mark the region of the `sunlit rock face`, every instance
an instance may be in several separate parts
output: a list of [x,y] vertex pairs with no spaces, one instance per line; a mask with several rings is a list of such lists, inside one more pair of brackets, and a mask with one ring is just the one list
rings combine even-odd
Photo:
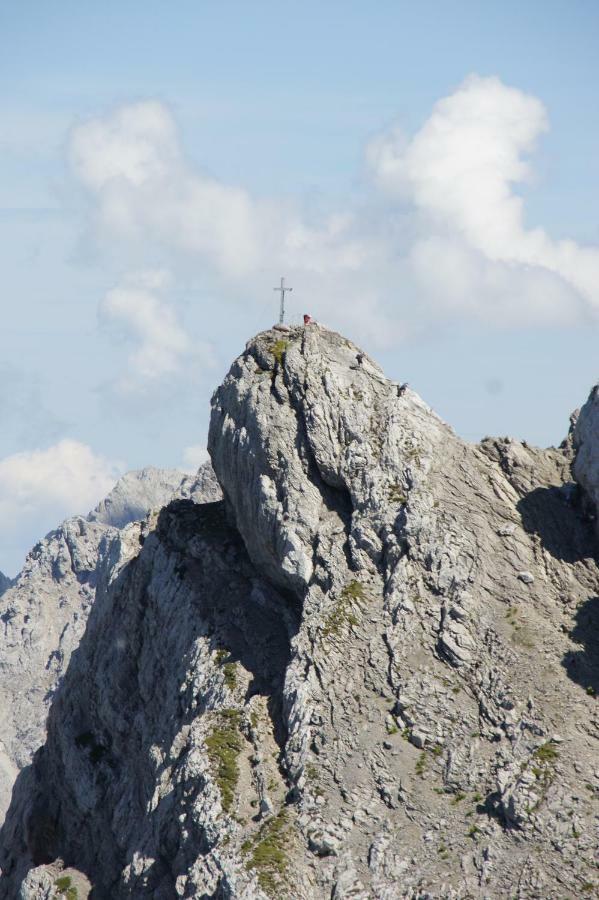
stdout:
[[117,483],[112,491],[88,516],[88,520],[120,528],[145,517],[150,509],[163,507],[176,495],[182,497],[198,497],[204,502],[221,499],[221,492],[211,467],[208,463],[201,467],[197,474],[184,476],[179,470],[166,470],[150,467],[125,474]]
[[[560,449],[541,450],[505,437],[466,444],[410,388],[388,380],[375,362],[344,337],[315,325],[261,333],[251,340],[213,396],[208,450],[224,499],[207,471],[203,493],[185,486],[142,520],[115,529],[127,507],[118,493],[85,522],[77,555],[69,551],[68,533],[50,548],[38,591],[49,591],[55,571],[94,588],[71,603],[88,611],[54,682],[45,744],[16,782],[2,835],[0,896],[31,898],[67,867],[83,895],[117,898],[420,898],[584,896],[596,882],[591,856],[596,845],[599,657],[597,642],[599,581],[591,470],[599,439],[584,407],[573,435]],[[32,606],[28,658],[46,660],[35,625],[44,613]]]

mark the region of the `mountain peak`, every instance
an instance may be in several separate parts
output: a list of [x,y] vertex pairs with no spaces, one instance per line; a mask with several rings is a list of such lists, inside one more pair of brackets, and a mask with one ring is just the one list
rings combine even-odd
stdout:
[[393,898],[483,896],[549,897],[588,891],[599,781],[594,775],[599,741],[595,708],[599,679],[595,632],[599,620],[595,477],[599,446],[596,397],[592,394],[563,448],[542,450],[509,438],[489,438],[474,446],[460,439],[408,386],[387,379],[377,364],[345,337],[316,325],[270,330],[251,339],[213,396],[208,447],[224,501],[196,502],[182,495],[122,531],[105,547],[86,629],[55,692],[44,749],[16,784],[0,843],[6,895],[32,900],[60,860],[86,875],[98,896],[272,898]]

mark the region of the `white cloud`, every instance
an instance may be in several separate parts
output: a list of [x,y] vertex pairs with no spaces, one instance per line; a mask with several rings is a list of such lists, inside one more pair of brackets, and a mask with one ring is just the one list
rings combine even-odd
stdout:
[[161,103],[149,101],[118,109],[112,116],[102,119],[94,119],[75,128],[73,132],[70,147],[70,159],[75,171],[82,182],[94,190],[101,190],[118,180],[138,186],[168,177],[173,168],[181,165],[177,136],[173,121],[167,110]]
[[183,471],[195,473],[202,464],[209,460],[209,455],[205,445],[191,445],[183,449]]
[[[289,202],[257,200],[241,187],[224,184],[191,167],[180,146],[175,124],[166,106],[152,101],[125,106],[105,117],[94,119],[73,129],[68,153],[74,173],[94,202],[92,210],[100,241],[121,251],[128,246],[131,255],[166,256],[174,270],[186,269],[217,276],[216,293],[222,288],[225,295],[254,294],[263,291],[266,278],[276,277],[282,272],[298,279],[306,296],[313,296],[312,284],[318,298],[320,315],[330,318],[330,311],[348,304],[352,316],[367,329],[381,317],[381,304],[372,303],[355,288],[361,272],[373,272],[381,257],[380,240],[365,233],[358,218],[351,212],[328,215],[315,225],[306,223]],[[374,329],[389,334],[394,328],[386,319]]]
[[3,553],[11,552],[13,544],[20,547],[32,544],[66,517],[77,514],[86,514],[109,492],[122,472],[122,466],[94,453],[90,447],[78,441],[65,439],[46,449],[16,453],[0,460],[0,532],[3,536]]
[[181,358],[190,351],[190,342],[180,325],[172,308],[147,289],[131,287],[118,287],[109,291],[101,302],[99,310],[101,317],[120,324],[136,343],[137,347],[129,357],[129,365],[134,374],[146,379],[152,379],[177,372],[181,364]]
[[514,192],[513,185],[530,180],[531,172],[528,156],[549,124],[545,108],[537,98],[505,85],[498,79],[470,76],[453,94],[437,102],[428,121],[410,141],[395,127],[373,140],[367,149],[369,167],[382,190],[415,208],[420,235],[409,252],[416,278],[438,302],[498,321],[525,323],[576,319],[583,311],[599,311],[599,249],[583,247],[570,240],[554,240],[541,228],[525,228],[523,199]]
[[309,228],[286,204],[255,200],[243,188],[225,184],[190,167],[181,149],[175,124],[167,108],[154,100],[122,107],[106,117],[94,119],[75,128],[70,136],[69,157],[75,175],[96,200],[99,225],[111,236],[143,241],[151,240],[171,249],[201,258],[229,278],[244,277],[266,263],[279,260],[290,266],[301,264],[317,272],[332,255],[339,265],[357,268],[364,256],[358,242],[346,243],[342,238],[352,223],[352,217],[347,214],[333,216],[317,228]]
[[92,120],[76,127],[72,132],[69,149],[70,162],[77,177],[98,201],[98,223],[101,230],[113,236],[121,235],[131,240],[145,241],[149,238],[159,244],[205,257],[226,274],[242,275],[255,265],[257,252],[254,204],[247,192],[191,170],[182,153],[175,124],[167,108],[158,102],[148,101],[122,107],[107,117]]
[[[133,256],[166,259],[174,272],[193,271],[218,299],[261,296],[272,287],[265,273],[286,274],[295,288],[292,303],[304,302],[317,317],[374,344],[388,346],[444,318],[477,318],[496,325],[567,324],[599,311],[599,249],[583,247],[573,241],[552,239],[543,228],[526,228],[523,201],[514,188],[531,178],[530,156],[548,125],[547,112],[540,100],[502,83],[499,79],[470,76],[453,94],[438,101],[422,128],[411,139],[394,126],[367,146],[368,169],[383,195],[364,202],[360,210],[349,208],[308,223],[289,201],[255,199],[243,188],[225,184],[193,167],[182,150],[176,124],[165,105],[151,101],[127,106],[78,126],[71,134],[70,157],[74,172],[91,197],[99,233],[114,249],[128,247]],[[148,380],[167,375],[181,366],[189,345],[173,311],[156,293],[157,287],[123,285],[109,293],[102,306],[104,317],[120,320],[139,344],[130,361],[130,371]]]
[[171,275],[165,270],[151,270],[128,275],[122,285],[109,290],[99,305],[99,316],[103,323],[112,325],[119,329],[126,340],[135,345],[127,360],[128,372],[113,383],[124,392],[136,391],[158,380],[183,373],[186,361],[192,359],[205,365],[211,365],[211,351],[209,345],[202,341],[192,342],[179,321],[176,311],[160,294],[171,285]]
[[395,129],[375,140],[367,150],[372,169],[380,184],[413,200],[417,208],[425,211],[439,224],[462,232],[470,244],[482,250],[491,258],[503,259],[511,254],[514,232],[522,227],[522,200],[512,193],[510,185],[527,179],[531,173],[523,155],[533,151],[537,139],[547,127],[547,117],[543,106],[537,99],[502,84],[498,79],[472,76],[455,93],[436,103],[430,118],[410,142]]

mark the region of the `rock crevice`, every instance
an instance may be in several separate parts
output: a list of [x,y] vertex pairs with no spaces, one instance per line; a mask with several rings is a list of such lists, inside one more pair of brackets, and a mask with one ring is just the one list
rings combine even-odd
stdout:
[[[225,498],[178,499],[106,539],[101,567],[86,564],[80,540],[48,552],[59,571],[90,573],[76,583],[95,589],[84,635],[63,673],[51,707],[45,744],[19,778],[2,833],[0,896],[41,897],[51,866],[67,866],[93,884],[93,896],[255,898],[358,898],[567,897],[595,890],[595,820],[599,812],[597,600],[596,467],[599,451],[594,391],[561,449],[540,450],[507,438],[466,444],[410,389],[388,380],[372,360],[344,337],[316,326],[264,332],[251,340],[213,397],[208,450]],[[76,526],[89,529],[113,527],[96,521]]]

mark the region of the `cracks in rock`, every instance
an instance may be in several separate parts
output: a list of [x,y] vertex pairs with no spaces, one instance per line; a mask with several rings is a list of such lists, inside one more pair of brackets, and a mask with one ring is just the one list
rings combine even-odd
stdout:
[[[288,393],[289,403],[296,420],[296,449],[300,457],[306,464],[306,476],[317,489],[321,497],[324,508],[330,513],[337,515],[343,527],[345,537],[342,547],[348,570],[352,570],[349,542],[353,512],[350,492],[347,488],[332,484],[327,480],[319,467],[317,457],[312,448],[306,423],[304,406],[301,398],[296,397],[293,387],[288,382],[284,371],[285,385]],[[315,572],[320,571],[317,562],[323,561],[325,572],[327,560],[318,554],[321,539],[315,542],[312,560]],[[325,583],[320,585],[325,592],[331,585]],[[302,354],[304,349],[304,343],[302,343]],[[305,393],[306,386],[304,383],[303,388]]]
[[[289,604],[255,573],[238,534],[225,523],[223,502],[199,506],[186,499],[170,503],[159,515],[154,539],[146,542],[139,555],[123,567],[108,593],[100,593],[91,612],[87,630],[59,688],[51,711],[47,743],[31,768],[18,779],[1,838],[5,843],[34,796],[46,819],[60,817],[51,842],[37,848],[34,856],[48,862],[59,856],[88,874],[100,892],[106,889],[135,858],[133,834],[121,847],[122,836],[111,838],[112,820],[121,798],[114,793],[121,769],[115,769],[115,760],[134,757],[141,768],[136,803],[143,822],[143,810],[162,818],[162,799],[155,808],[152,799],[162,773],[173,768],[175,784],[185,771],[190,731],[175,759],[172,755],[175,739],[218,702],[213,674],[201,687],[202,698],[199,705],[187,687],[185,696],[178,692],[179,713],[166,719],[145,749],[143,733],[116,730],[111,734],[110,706],[123,722],[136,723],[141,709],[157,704],[159,694],[169,691],[169,678],[188,679],[201,653],[199,673],[206,671],[205,653],[225,652],[227,663],[248,673],[251,679],[242,693],[233,676],[221,689],[230,693],[224,702],[243,711],[257,694],[265,698],[274,740],[281,750],[287,742],[287,722],[283,707],[284,680],[291,652],[290,643],[299,623],[298,606]],[[67,752],[76,755],[81,778],[89,779],[95,831],[99,828],[113,863],[109,870],[98,870],[95,853],[80,852],[85,843],[84,824],[73,831],[77,810],[65,744],[72,726],[72,747]],[[179,642],[173,646],[172,671],[167,673],[164,651],[153,666],[153,688],[146,684],[149,673],[141,664],[159,638],[155,631],[161,620],[167,639]],[[79,663],[83,658],[103,682],[101,700],[92,692],[83,707],[78,680]],[[125,654],[116,653],[107,669],[106,628],[140,644]],[[167,599],[149,587],[155,565],[179,575]],[[143,875],[155,886],[169,877],[157,846],[154,865]],[[171,621],[181,602],[181,616],[192,610],[193,619],[171,639]],[[205,787],[201,777],[188,784],[185,805],[189,806]],[[208,852],[209,845],[200,822],[195,824],[195,844]],[[209,639],[206,650],[197,650],[197,638]],[[67,766],[64,779],[56,774],[56,767]],[[154,757],[161,761],[154,771],[149,761]]]

